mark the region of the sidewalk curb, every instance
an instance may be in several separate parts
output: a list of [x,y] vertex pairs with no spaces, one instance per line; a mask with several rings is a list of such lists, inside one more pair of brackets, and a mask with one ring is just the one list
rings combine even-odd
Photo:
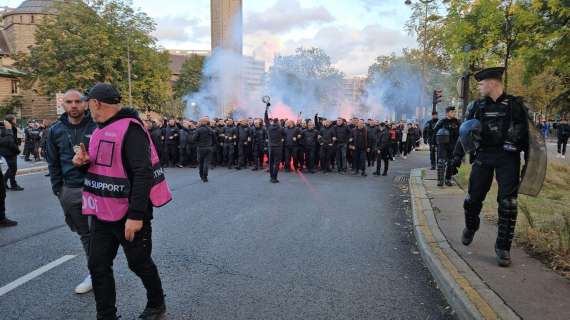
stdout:
[[28,168],[18,169],[16,176],[22,175],[35,173],[46,172],[48,171],[48,167],[47,165],[45,166],[41,166]]
[[414,232],[421,255],[423,259],[450,305],[460,319],[503,319],[508,320],[520,318],[497,294],[486,285],[483,281],[451,247],[437,224],[431,203],[422,181],[422,174],[425,169],[418,168],[411,171],[409,183],[412,206]]

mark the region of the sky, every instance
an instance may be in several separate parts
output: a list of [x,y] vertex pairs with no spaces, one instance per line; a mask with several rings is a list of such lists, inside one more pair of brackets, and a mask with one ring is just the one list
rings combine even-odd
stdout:
[[[378,55],[400,54],[403,48],[417,46],[413,38],[406,34],[403,27],[410,14],[410,8],[404,5],[404,0],[243,0],[244,26],[244,54],[251,55],[270,64],[276,54],[292,54],[297,47],[320,47],[331,57],[333,64],[348,76],[365,75],[369,66]],[[155,34],[161,46],[167,49],[210,50],[210,0],[132,0],[133,6],[139,8],[155,19],[157,26]],[[17,6],[22,2],[18,0],[0,0],[0,5]]]

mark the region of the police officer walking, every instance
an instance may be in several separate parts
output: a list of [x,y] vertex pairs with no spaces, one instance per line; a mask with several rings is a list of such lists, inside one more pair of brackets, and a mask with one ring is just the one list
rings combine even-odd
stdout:
[[[469,180],[468,194],[464,202],[465,216],[465,228],[462,235],[462,243],[468,246],[473,240],[476,232],[480,226],[480,220],[479,215],[487,193],[491,186],[494,174],[498,184],[498,235],[495,246],[496,255],[499,266],[506,267],[511,264],[510,250],[517,218],[517,200],[520,182],[520,172],[521,152],[525,152],[525,158],[528,154],[529,142],[529,122],[528,110],[524,105],[521,98],[508,95],[504,90],[502,82],[502,75],[505,69],[500,67],[482,70],[474,75],[478,83],[479,92],[483,98],[470,103],[467,110],[466,119],[476,121],[466,121],[465,127],[475,122],[480,123],[472,128],[480,128],[480,133],[469,135],[474,138],[480,135],[477,147],[471,150],[466,142],[470,136],[464,136],[462,128],[461,142],[466,152],[476,152]],[[456,166],[460,163],[461,152],[457,151]]]
[[452,164],[453,157],[453,153],[459,134],[459,121],[456,117],[455,107],[448,107],[446,110],[446,118],[439,120],[434,128],[435,138],[437,145],[437,155],[438,159],[437,166],[438,186],[444,186],[442,185],[452,186],[451,177],[452,177],[454,168]]

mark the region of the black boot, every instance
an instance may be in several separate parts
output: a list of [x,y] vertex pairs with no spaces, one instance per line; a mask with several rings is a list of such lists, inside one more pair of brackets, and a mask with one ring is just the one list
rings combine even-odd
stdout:
[[437,179],[438,181],[437,186],[441,187],[444,185],[445,163],[445,162],[441,160],[438,160],[437,173]]
[[166,312],[166,306],[163,304],[162,306],[154,308],[146,307],[142,314],[138,317],[141,319],[148,320],[157,320],[162,319]]
[[506,250],[495,248],[496,256],[498,265],[501,267],[509,267],[511,264],[510,250]]
[[464,245],[467,246],[471,244],[474,238],[476,231],[465,228],[463,231],[461,240]]
[[12,227],[17,225],[18,223],[15,221],[11,220],[7,218],[3,218],[5,219],[0,220],[0,228],[5,227]]
[[447,186],[451,186],[449,187],[453,186],[453,182],[452,184],[451,179],[446,179],[445,181],[445,185]]

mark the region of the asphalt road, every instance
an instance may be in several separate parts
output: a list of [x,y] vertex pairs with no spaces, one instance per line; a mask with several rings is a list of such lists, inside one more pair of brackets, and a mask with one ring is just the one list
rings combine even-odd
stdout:
[[[210,184],[201,184],[196,169],[169,169],[167,173],[175,198],[171,204],[155,211],[153,255],[160,271],[167,296],[168,319],[452,319],[451,311],[423,263],[417,250],[412,232],[406,181],[401,181],[413,167],[425,166],[427,154],[423,153],[394,163],[388,177],[337,175],[280,173],[281,184],[270,184],[265,173],[217,168],[210,173]],[[8,192],[8,216],[19,221],[19,227],[0,230],[0,289],[19,278],[66,255],[77,256],[0,296],[0,319],[96,319],[93,294],[77,295],[72,291],[88,272],[78,237],[67,229],[57,200],[51,194],[48,179],[41,174],[19,176],[19,183],[27,189],[23,192]],[[124,319],[135,319],[146,305],[144,289],[136,276],[128,270],[123,253],[119,253],[115,265],[119,310]]]

